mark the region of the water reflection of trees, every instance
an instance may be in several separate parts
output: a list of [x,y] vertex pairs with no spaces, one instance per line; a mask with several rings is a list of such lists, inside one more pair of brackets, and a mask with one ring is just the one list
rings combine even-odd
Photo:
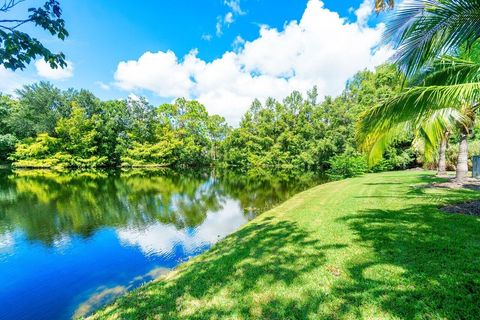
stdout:
[[222,172],[211,175],[203,172],[190,172],[181,174],[168,170],[91,171],[56,172],[52,171],[35,170],[30,171],[0,172],[0,234],[17,229],[21,229],[29,240],[39,240],[49,246],[65,235],[76,234],[86,238],[102,227],[132,226],[142,228],[157,222],[174,225],[178,228],[195,227],[203,222],[208,212],[215,212],[221,210],[224,202],[229,198],[238,199],[246,214],[251,217],[285,199],[312,182],[311,177],[302,181],[264,175],[260,177],[254,174],[240,174],[232,172]]
[[245,214],[252,216],[265,211],[293,196],[293,195],[306,189],[322,181],[322,177],[312,172],[296,173],[289,174],[285,172],[281,172],[275,173],[255,170],[252,170],[242,173],[231,171],[222,171],[218,173],[220,179],[225,193],[231,197],[239,200],[243,209]]

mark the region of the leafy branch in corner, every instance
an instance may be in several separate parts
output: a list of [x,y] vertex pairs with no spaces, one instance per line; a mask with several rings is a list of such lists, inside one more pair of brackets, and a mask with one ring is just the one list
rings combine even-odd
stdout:
[[23,69],[36,57],[41,57],[53,68],[66,67],[65,55],[62,53],[53,53],[47,48],[37,39],[24,32],[20,31],[19,28],[27,24],[32,24],[49,32],[51,35],[63,40],[68,36],[68,32],[65,28],[65,22],[62,18],[62,11],[58,0],[47,0],[42,7],[27,9],[28,17],[24,18],[1,18],[25,0],[5,0],[0,7],[0,65],[12,70]]

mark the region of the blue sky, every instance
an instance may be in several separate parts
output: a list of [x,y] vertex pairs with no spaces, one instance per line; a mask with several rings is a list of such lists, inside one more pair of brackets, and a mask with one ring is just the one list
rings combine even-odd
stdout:
[[[379,19],[369,10],[355,11],[362,6],[370,8],[371,0],[326,0],[322,2],[317,0],[186,0],[172,1],[62,0],[64,17],[71,36],[64,42],[51,38],[48,34],[29,28],[25,30],[35,33],[51,49],[64,52],[71,63],[70,69],[56,74],[33,64],[24,72],[0,72],[5,81],[0,89],[7,92],[24,83],[48,79],[61,88],[87,88],[103,99],[125,97],[132,93],[145,96],[154,104],[171,100],[180,95],[199,99],[211,111],[226,116],[231,123],[237,122],[253,97],[265,98],[268,94],[280,98],[292,90],[304,91],[314,85],[319,85],[321,94],[338,94],[344,83],[357,70],[371,67],[387,59],[385,51],[380,58],[374,51],[380,35]],[[26,6],[41,4],[43,0],[26,0]],[[11,15],[19,15],[26,7],[20,7]],[[120,71],[120,63],[131,61]],[[333,67],[337,63],[340,77]],[[331,64],[331,70],[324,67]],[[257,88],[264,88],[264,93]]]

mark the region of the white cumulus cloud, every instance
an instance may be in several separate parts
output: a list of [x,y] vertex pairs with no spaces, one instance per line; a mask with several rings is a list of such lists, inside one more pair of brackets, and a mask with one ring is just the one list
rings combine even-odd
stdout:
[[177,97],[190,96],[190,93],[193,88],[193,83],[191,77],[197,68],[201,67],[201,61],[196,56],[196,51],[193,51],[189,54],[181,61],[176,57],[175,53],[171,51],[164,52],[159,52],[155,53],[149,52],[144,53],[138,60],[133,60],[119,63],[114,76],[119,87],[126,90],[145,89],[152,91],[163,97]]
[[51,80],[64,80],[72,77],[74,69],[72,62],[66,61],[68,65],[64,68],[59,67],[57,68],[51,68],[47,62],[43,60],[38,60],[34,63],[36,68],[38,76]]
[[321,0],[310,0],[300,21],[290,21],[280,30],[266,26],[260,27],[259,35],[256,39],[236,44],[235,50],[226,52],[219,58],[212,61],[205,61],[199,58],[197,51],[193,50],[183,58],[179,57],[172,51],[146,52],[137,60],[120,62],[115,73],[116,84],[126,90],[142,89],[151,91],[164,98],[184,97],[196,99],[205,105],[210,112],[222,115],[233,125],[237,124],[254,98],[265,99],[270,96],[280,100],[294,90],[304,92],[316,85],[320,95],[337,95],[342,91],[347,80],[360,70],[373,67],[385,61],[392,53],[390,49],[385,47],[375,50],[379,43],[384,26],[380,24],[371,28],[366,23],[368,15],[357,10],[357,22],[351,22],[326,8]]

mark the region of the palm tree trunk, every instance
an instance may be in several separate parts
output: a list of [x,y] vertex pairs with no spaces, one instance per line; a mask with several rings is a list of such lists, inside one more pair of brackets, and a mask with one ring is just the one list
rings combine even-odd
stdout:
[[447,142],[448,132],[442,139],[439,150],[438,173],[437,171],[437,176],[446,176],[446,156]]
[[456,175],[455,179],[458,181],[462,181],[463,180],[467,177],[468,173],[468,133],[466,129],[464,129],[463,131],[462,129],[460,136],[459,151],[456,170]]

